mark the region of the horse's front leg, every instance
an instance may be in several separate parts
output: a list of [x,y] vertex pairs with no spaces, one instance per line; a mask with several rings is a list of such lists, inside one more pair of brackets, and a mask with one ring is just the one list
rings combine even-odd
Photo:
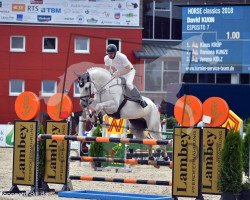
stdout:
[[114,100],[110,100],[105,102],[99,103],[97,104],[94,109],[95,109],[96,113],[98,114],[103,110],[110,112],[110,113],[115,112],[116,112],[116,107],[117,107],[115,102]]

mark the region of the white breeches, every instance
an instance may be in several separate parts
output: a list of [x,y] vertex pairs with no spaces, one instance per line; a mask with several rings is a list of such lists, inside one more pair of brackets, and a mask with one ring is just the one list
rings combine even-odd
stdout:
[[129,73],[122,76],[123,77],[126,79],[126,84],[131,91],[134,87],[133,85],[133,81],[135,76],[135,69],[134,69],[129,72]]

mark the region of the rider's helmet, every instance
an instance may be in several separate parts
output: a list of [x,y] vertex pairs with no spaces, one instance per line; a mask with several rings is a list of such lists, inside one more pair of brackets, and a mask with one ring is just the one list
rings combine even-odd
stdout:
[[109,53],[116,53],[117,52],[117,48],[116,45],[112,44],[109,44],[107,47],[106,52]]

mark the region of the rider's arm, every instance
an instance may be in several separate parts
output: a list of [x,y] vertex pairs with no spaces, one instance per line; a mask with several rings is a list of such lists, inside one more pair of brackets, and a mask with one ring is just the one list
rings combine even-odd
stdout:
[[124,69],[118,72],[118,71],[114,73],[114,76],[117,77],[122,76],[129,73],[132,69],[135,69],[130,65],[128,65],[124,67]]
[[113,73],[113,71],[111,65],[112,67],[112,62],[109,58],[108,60],[108,56],[105,56],[104,59],[105,67],[112,75]]
[[128,59],[126,55],[121,53],[119,55],[120,59],[122,62],[123,69],[118,72],[118,71],[114,73],[114,76],[117,77],[122,76],[129,73],[130,71],[134,69],[132,64],[131,63]]
[[106,69],[112,74],[113,74],[113,71],[111,66],[105,66]]

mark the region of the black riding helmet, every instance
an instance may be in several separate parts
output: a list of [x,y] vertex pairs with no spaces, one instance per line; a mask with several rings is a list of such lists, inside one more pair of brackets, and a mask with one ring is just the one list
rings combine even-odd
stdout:
[[106,52],[109,53],[116,53],[117,52],[117,48],[116,45],[112,44],[109,44],[107,47]]

